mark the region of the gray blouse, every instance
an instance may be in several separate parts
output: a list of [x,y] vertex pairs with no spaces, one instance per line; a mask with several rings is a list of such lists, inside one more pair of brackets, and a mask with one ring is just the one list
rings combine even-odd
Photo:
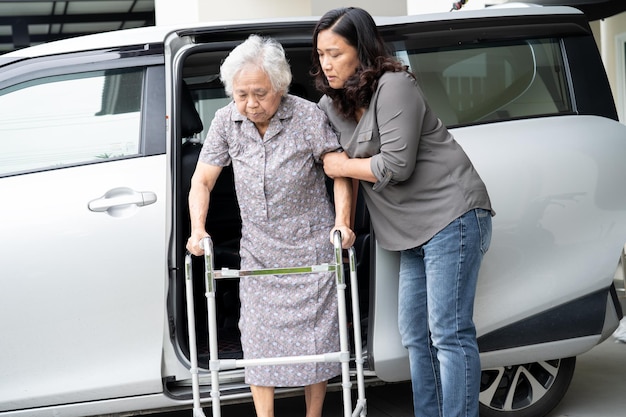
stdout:
[[323,96],[318,105],[327,113],[344,149],[351,158],[371,158],[371,170],[377,179],[375,183],[361,181],[377,240],[381,247],[390,250],[403,250],[421,246],[456,218],[475,208],[487,209],[494,215],[486,187],[464,151],[429,107],[420,88],[410,75],[404,72],[388,73],[382,75],[369,107],[358,122],[344,119],[334,108],[329,97]]

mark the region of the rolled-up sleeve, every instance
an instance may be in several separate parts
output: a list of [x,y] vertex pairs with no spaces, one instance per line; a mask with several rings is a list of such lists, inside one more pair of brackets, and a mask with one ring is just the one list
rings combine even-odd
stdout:
[[373,190],[379,191],[389,184],[402,182],[410,178],[414,171],[426,108],[426,103],[420,90],[408,75],[401,77],[381,77],[379,89],[375,104],[376,114],[380,137],[380,152],[371,158],[370,167],[374,175],[378,180],[374,185]]

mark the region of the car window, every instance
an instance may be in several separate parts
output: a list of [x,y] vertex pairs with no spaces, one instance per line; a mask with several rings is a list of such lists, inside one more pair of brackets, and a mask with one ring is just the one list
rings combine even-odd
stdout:
[[447,126],[514,119],[542,115],[558,114],[571,112],[572,108],[568,93],[559,40],[545,39],[510,43],[498,43],[476,46],[463,45],[453,48],[424,50],[401,48],[396,51],[397,56],[405,62],[415,74],[432,108]]
[[197,109],[204,123],[204,130],[199,135],[199,137],[202,141],[206,137],[211,123],[217,110],[227,105],[232,99],[226,95],[224,90],[221,86],[219,87],[192,90],[192,95],[196,103]]
[[143,78],[143,69],[114,69],[40,78],[8,87],[0,90],[0,176],[99,161],[139,154],[141,118],[141,97]]

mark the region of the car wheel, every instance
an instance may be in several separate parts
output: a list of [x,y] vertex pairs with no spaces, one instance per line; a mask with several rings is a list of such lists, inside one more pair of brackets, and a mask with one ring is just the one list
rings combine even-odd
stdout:
[[480,417],[542,417],[549,413],[562,399],[568,388],[574,373],[576,357],[566,358],[483,370],[481,378],[480,399]]

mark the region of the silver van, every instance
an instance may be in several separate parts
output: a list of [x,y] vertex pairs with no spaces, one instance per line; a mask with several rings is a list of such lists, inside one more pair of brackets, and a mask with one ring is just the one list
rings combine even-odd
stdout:
[[[191,408],[190,364],[183,265],[189,226],[186,197],[199,150],[215,111],[228,102],[217,73],[222,59],[251,33],[275,37],[284,45],[294,73],[292,92],[315,102],[319,97],[309,75],[314,17],[171,28],[155,27],[91,35],[27,48],[0,56],[0,341],[0,417],[125,415]],[[626,239],[626,163],[626,126],[620,124],[605,72],[585,14],[569,7],[528,7],[522,6],[453,13],[376,19],[388,44],[417,76],[432,107],[463,146],[487,185],[496,211],[491,249],[483,262],[474,311],[483,368],[480,399],[482,417],[544,416],[563,398],[573,374],[577,356],[589,350],[612,334],[622,316],[614,281]],[[407,353],[401,345],[396,324],[398,255],[377,246],[366,209],[359,197],[355,216],[356,246],[367,383],[408,381]],[[207,229],[214,239],[216,267],[237,268],[240,219],[230,171],[224,169],[211,200]],[[237,326],[239,308],[237,281],[218,283],[219,355],[225,358],[242,357]],[[210,406],[207,327],[202,288],[197,290],[195,325],[200,356],[202,405]],[[230,370],[219,375],[223,402],[250,401],[241,370]]]

